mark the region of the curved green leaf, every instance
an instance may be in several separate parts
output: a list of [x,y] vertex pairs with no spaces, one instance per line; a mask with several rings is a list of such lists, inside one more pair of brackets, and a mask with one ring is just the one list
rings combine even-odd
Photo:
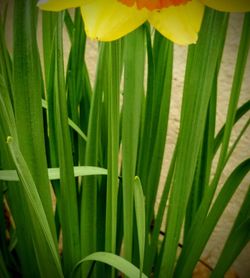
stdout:
[[43,206],[34,181],[27,164],[20,150],[17,142],[14,138],[9,136],[7,139],[7,142],[9,150],[16,167],[20,181],[20,185],[25,196],[25,200],[27,203],[32,225],[33,226],[29,228],[33,230],[33,240],[36,247],[36,253],[38,257],[39,268],[41,276],[46,276],[50,275],[53,277],[63,277],[63,275],[58,252],[54,242],[48,222],[47,216],[43,208]]
[[[250,108],[250,101],[247,101],[241,106],[237,109],[234,121],[234,124],[236,124],[245,114],[249,112]],[[220,146],[222,142],[225,130],[225,123],[223,126],[217,134],[214,141],[214,155],[215,155]]]
[[177,263],[175,273],[175,277],[181,277],[185,274],[189,275],[192,271],[200,256],[208,240],[211,235],[214,228],[231,198],[243,179],[250,170],[250,158],[238,165],[228,178],[219,194],[214,203],[207,217],[203,223],[197,224],[196,229],[192,233],[192,237],[188,238],[186,242],[183,247],[182,252]]
[[[77,263],[77,265],[75,266],[71,275],[71,277],[75,277],[73,275],[75,271],[79,268],[81,264],[87,261],[96,261],[104,263],[109,265],[115,268],[123,273],[127,276],[131,278],[140,277],[140,270],[131,263],[119,256],[111,253],[105,252],[96,252],[86,257]],[[143,273],[141,277],[146,278],[148,277],[144,274]]]
[[[68,123],[71,128],[77,132],[80,137],[83,137],[81,138],[85,141],[87,141],[87,137],[82,131],[78,125],[76,125],[69,117],[68,119]],[[42,99],[42,107],[46,109],[48,109],[47,102],[46,100]]]
[[245,246],[249,242],[250,238],[250,212],[249,208],[250,198],[250,187],[249,187],[242,205],[234,224],[226,243],[214,269],[211,276],[213,278],[218,277],[222,277]]
[[[100,175],[107,175],[107,169],[97,167],[85,166],[78,166],[74,167],[74,176],[77,177],[81,176]],[[0,170],[0,180],[9,181],[19,181],[19,178],[17,173],[16,170]],[[49,179],[52,180],[56,180],[60,179],[60,169],[58,168],[49,168],[48,171]]]

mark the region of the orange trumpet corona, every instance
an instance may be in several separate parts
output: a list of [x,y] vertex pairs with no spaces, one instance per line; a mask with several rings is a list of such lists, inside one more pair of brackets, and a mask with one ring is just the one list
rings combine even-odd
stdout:
[[147,9],[152,11],[153,10],[165,8],[172,6],[177,6],[185,4],[192,0],[117,0],[120,2],[126,5],[131,7],[132,6],[135,4],[136,4],[138,9],[146,8]]

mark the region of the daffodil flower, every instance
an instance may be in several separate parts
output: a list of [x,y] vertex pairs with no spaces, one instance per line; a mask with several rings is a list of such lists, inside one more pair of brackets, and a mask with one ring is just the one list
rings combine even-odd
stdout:
[[58,11],[69,8],[80,7],[85,25],[86,32],[88,37],[102,41],[110,41],[118,39],[132,31],[138,27],[146,21],[149,21],[152,26],[164,36],[176,43],[183,45],[194,43],[197,41],[198,34],[203,16],[205,5],[221,11],[236,12],[241,12],[250,11],[250,0],[40,0],[38,5],[41,9],[53,11]]

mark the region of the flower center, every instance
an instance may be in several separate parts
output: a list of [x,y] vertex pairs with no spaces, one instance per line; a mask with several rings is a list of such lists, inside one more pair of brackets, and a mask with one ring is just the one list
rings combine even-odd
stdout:
[[152,11],[153,10],[165,8],[172,6],[176,6],[184,4],[192,0],[117,0],[120,2],[126,5],[131,7],[132,6],[136,3],[138,9],[147,8],[147,9]]

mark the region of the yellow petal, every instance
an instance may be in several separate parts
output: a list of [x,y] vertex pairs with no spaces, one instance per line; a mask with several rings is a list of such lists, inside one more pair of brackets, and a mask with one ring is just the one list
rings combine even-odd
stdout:
[[110,41],[115,40],[123,36],[132,31],[138,27],[146,21],[148,15],[148,11],[144,9],[140,10],[134,7],[129,7],[118,2],[118,0],[85,0],[81,8],[83,18],[85,25],[86,32],[89,37],[93,39],[97,39],[101,41]]
[[193,0],[185,5],[176,6],[163,9],[159,11],[153,11],[149,16],[149,21],[161,34],[177,44],[184,45],[195,43],[197,40],[203,16],[204,10],[204,5],[198,0]]
[[201,0],[204,4],[212,8],[220,11],[231,12],[245,12],[250,11],[250,0]]
[[39,8],[43,10],[54,11],[60,11],[68,8],[72,8],[81,6],[84,1],[85,0],[40,0],[37,5],[38,5]]

